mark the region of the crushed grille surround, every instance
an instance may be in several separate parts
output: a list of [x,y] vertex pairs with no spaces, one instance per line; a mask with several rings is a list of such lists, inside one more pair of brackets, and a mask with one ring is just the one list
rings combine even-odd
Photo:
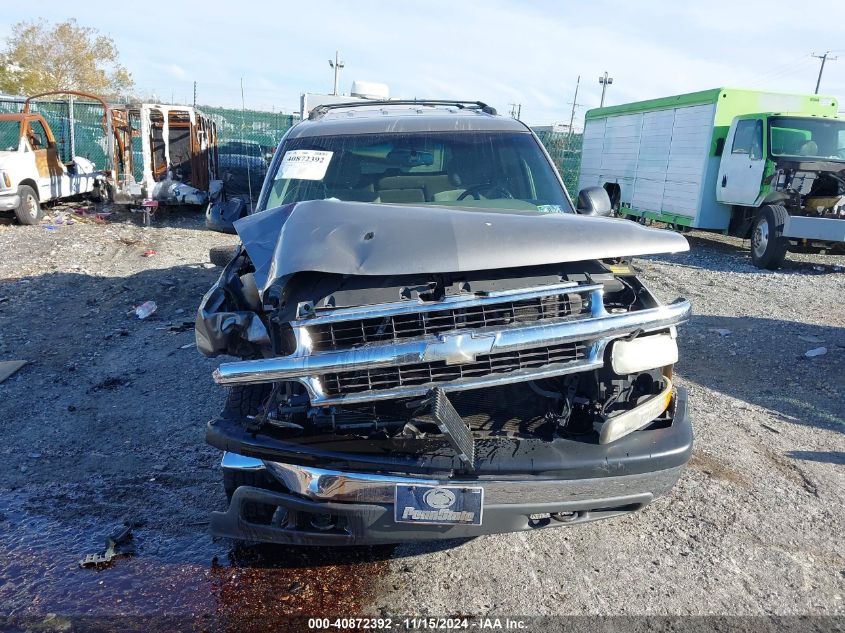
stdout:
[[[423,396],[434,386],[449,392],[527,381],[602,368],[605,348],[615,338],[669,328],[688,319],[691,305],[685,300],[623,313],[607,313],[603,303],[603,285],[566,282],[546,286],[476,295],[451,296],[438,301],[413,300],[370,306],[321,310],[316,315],[290,322],[296,341],[296,351],[288,356],[224,363],[214,373],[215,382],[224,385],[295,381],[305,385],[313,407]],[[392,326],[369,337],[365,320],[391,324],[415,322],[409,337]],[[346,327],[357,333],[342,343],[325,335],[327,331],[339,332]],[[455,317],[471,314],[470,320]]]

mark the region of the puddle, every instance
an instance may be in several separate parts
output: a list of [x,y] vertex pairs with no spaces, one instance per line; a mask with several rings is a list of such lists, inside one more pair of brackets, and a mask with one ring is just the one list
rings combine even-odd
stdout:
[[[0,499],[0,630],[9,630],[10,622],[31,622],[17,630],[68,630],[58,621],[43,621],[49,613],[83,620],[133,616],[132,622],[154,615],[156,619],[145,622],[143,630],[174,630],[174,619],[186,617],[196,624],[209,623],[197,630],[282,630],[289,616],[346,615],[367,611],[375,582],[386,570],[392,548],[366,548],[308,549],[261,545],[237,546],[227,540],[213,540],[205,526],[177,526],[176,530],[143,527],[133,529],[137,555],[115,560],[111,567],[100,570],[80,568],[78,562],[85,554],[103,550],[105,536],[119,525],[77,516],[67,522],[56,518],[55,509],[47,516],[34,514],[27,505],[26,493],[5,491]],[[115,630],[130,628],[115,622]]]

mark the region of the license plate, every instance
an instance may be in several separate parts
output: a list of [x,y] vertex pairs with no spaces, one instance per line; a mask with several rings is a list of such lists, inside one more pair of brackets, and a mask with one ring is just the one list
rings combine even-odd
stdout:
[[395,504],[394,517],[396,522],[401,523],[448,525],[481,525],[483,509],[483,487],[458,487],[397,484],[395,488]]

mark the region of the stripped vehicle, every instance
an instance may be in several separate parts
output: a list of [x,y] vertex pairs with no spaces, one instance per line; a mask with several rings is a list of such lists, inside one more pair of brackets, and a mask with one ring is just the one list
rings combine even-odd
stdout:
[[219,198],[224,183],[217,178],[217,128],[213,120],[194,107],[143,103],[135,103],[113,107],[112,112],[116,150],[115,171],[111,194],[115,202],[122,204],[136,204],[147,198],[172,206],[205,206],[212,199]]
[[479,102],[389,102],[320,107],[285,135],[271,163],[255,213],[234,223],[242,243],[198,308],[197,347],[208,356],[227,354],[241,359],[222,363],[213,375],[217,383],[231,387],[224,411],[207,425],[207,442],[225,451],[222,464],[229,509],[212,514],[212,533],[246,540],[315,545],[350,545],[450,538],[578,524],[636,511],[673,486],[690,456],[693,438],[684,389],[672,383],[672,368],[677,359],[676,327],[691,314],[686,299],[663,305],[634,274],[629,257],[688,250],[683,236],[605,217],[611,204],[603,188],[583,190],[576,210],[553,164],[531,129]]
[[26,225],[36,225],[43,217],[42,203],[85,194],[96,194],[106,178],[106,172],[100,170],[87,158],[70,155],[68,162],[63,162],[56,139],[46,119],[40,114],[32,110],[32,100],[56,94],[71,94],[93,99],[108,107],[99,98],[85,93],[70,91],[44,93],[27,98],[20,113],[0,114],[0,212],[13,211],[19,222]]

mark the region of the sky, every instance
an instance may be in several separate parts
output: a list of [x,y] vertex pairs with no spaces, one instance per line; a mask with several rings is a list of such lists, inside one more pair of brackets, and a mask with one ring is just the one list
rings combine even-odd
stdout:
[[503,0],[426,0],[419,2],[380,2],[373,0],[301,2],[259,2],[222,0],[151,2],[149,10],[118,11],[119,4],[89,0],[83,4],[43,0],[31,3],[5,3],[0,38],[5,39],[15,22],[43,16],[55,22],[73,17],[111,37],[136,83],[136,94],[166,102],[190,103],[196,80],[199,104],[241,107],[241,79],[246,108],[298,112],[301,92],[330,93],[334,77],[328,61],[338,49],[345,66],[340,75],[340,91],[348,94],[353,79],[388,83],[392,97],[482,100],[507,113],[514,103],[521,104],[521,119],[534,126],[569,121],[577,77],[581,76],[575,120],[582,123],[585,110],[599,105],[601,89],[598,79],[606,70],[613,79],[604,102],[611,105],[723,86],[754,88],[790,92],[813,92],[821,61],[811,55],[829,50],[841,59],[827,63],[819,92],[845,98],[845,2],[827,2],[824,11],[811,14],[794,2],[750,0],[587,2],[511,2]]

